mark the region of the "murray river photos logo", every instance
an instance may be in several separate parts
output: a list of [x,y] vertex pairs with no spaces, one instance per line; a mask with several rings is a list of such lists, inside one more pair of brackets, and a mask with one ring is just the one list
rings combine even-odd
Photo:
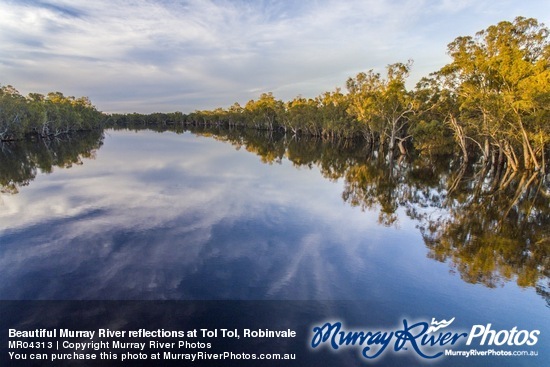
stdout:
[[[361,330],[347,331],[341,322],[327,322],[321,326],[314,326],[310,345],[314,349],[325,346],[336,351],[342,348],[357,347],[363,357],[370,360],[378,358],[388,351],[399,352],[412,352],[425,359],[434,359],[447,355],[461,355],[467,357],[471,355],[494,355],[486,351],[478,352],[472,348],[480,346],[533,346],[537,344],[540,330],[520,330],[515,326],[509,330],[494,330],[491,323],[483,325],[472,325],[468,333],[464,330],[454,331],[450,326],[455,320],[454,316],[452,319],[438,321],[433,317],[431,323],[424,321],[411,323],[405,318],[401,326],[394,330]],[[456,350],[461,344],[469,347],[469,351]],[[503,353],[513,353],[497,351]]]

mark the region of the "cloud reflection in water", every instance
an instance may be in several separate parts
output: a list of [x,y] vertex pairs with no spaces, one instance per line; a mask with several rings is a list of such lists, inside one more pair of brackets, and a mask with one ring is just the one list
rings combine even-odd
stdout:
[[247,153],[235,151],[231,146],[189,135],[117,132],[111,134],[106,145],[97,153],[97,159],[67,170],[59,170],[50,175],[42,175],[16,195],[3,197],[1,267],[3,281],[0,291],[2,299],[308,299],[340,297],[353,293],[346,279],[356,270],[370,267],[363,254],[370,244],[363,239],[369,226],[364,214],[342,205],[339,196],[340,185],[324,181],[315,170],[296,170],[290,165],[266,166]]

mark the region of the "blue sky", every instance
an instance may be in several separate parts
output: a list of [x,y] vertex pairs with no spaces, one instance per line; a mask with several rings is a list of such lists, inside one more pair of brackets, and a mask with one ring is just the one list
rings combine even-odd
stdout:
[[107,112],[165,112],[228,107],[235,102],[243,104],[265,92],[273,92],[278,99],[289,100],[298,95],[310,98],[344,85],[347,78],[369,69],[383,71],[386,65],[414,59],[410,85],[449,62],[445,46],[458,36],[470,35],[502,20],[512,20],[517,16],[533,17],[550,26],[550,0],[394,0],[390,1],[364,0],[335,1],[331,0],[299,1],[203,0],[177,1],[105,0],[0,0],[0,85],[14,85],[22,93],[60,91],[67,95],[88,96],[99,110]]

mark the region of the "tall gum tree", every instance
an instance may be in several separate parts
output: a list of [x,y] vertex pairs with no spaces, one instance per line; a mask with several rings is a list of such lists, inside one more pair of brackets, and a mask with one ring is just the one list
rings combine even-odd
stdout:
[[405,84],[413,62],[410,60],[406,63],[396,63],[387,66],[386,78],[382,78],[379,73],[375,73],[371,70],[366,73],[360,73],[354,78],[349,78],[346,85],[349,92],[350,100],[350,112],[366,127],[366,131],[370,134],[372,138],[378,137],[381,145],[387,142],[390,158],[393,157],[393,151],[398,141],[401,153],[405,153],[403,142],[407,139],[406,132],[410,115],[415,112],[413,95],[406,88]]
[[477,135],[482,138],[476,141],[486,161],[492,153],[505,156],[508,164],[513,170],[524,169],[543,169],[544,153],[549,142],[548,115],[548,103],[550,91],[550,61],[549,30],[535,19],[519,17],[512,22],[504,21],[477,33],[475,37],[459,37],[448,45],[448,51],[453,60],[451,64],[444,67],[439,73],[449,79],[456,81],[452,91],[457,97],[462,119],[469,119],[476,123]]
[[411,93],[408,92],[405,86],[406,79],[409,75],[410,69],[413,61],[409,60],[408,64],[398,63],[392,64],[387,67],[387,80],[382,92],[381,109],[382,114],[385,120],[385,127],[384,131],[389,140],[389,151],[392,156],[396,141],[399,141],[399,148],[402,155],[406,153],[403,143],[409,136],[405,136],[410,117],[415,111],[415,103]]

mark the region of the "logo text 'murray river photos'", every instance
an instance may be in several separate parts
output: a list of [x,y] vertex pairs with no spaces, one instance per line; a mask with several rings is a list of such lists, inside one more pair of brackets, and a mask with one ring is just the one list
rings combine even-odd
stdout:
[[404,318],[403,323],[403,328],[396,330],[362,331],[348,331],[344,330],[341,322],[327,322],[321,326],[313,326],[313,334],[310,347],[315,348],[326,345],[335,350],[349,346],[362,347],[361,355],[369,360],[379,357],[389,346],[393,346],[393,351],[398,352],[402,350],[414,350],[421,358],[432,359],[440,357],[444,354],[444,347],[458,344],[465,341],[465,345],[470,346],[475,342],[482,346],[533,346],[538,342],[539,330],[520,330],[515,326],[509,330],[492,330],[492,324],[480,325],[473,325],[469,333],[465,332],[441,331],[449,326],[456,319],[452,317],[449,321],[432,319],[431,325],[424,321],[411,324]]

